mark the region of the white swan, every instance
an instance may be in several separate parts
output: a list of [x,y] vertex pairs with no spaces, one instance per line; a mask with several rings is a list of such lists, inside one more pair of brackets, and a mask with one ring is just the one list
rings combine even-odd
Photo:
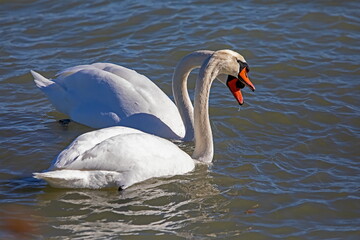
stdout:
[[94,128],[101,128],[113,126],[125,126],[130,127],[165,138],[188,141],[193,140],[194,135],[193,126],[193,107],[187,91],[187,79],[189,74],[194,68],[198,68],[207,57],[211,56],[213,51],[204,50],[191,53],[182,59],[175,69],[173,77],[173,94],[178,107],[171,101],[169,97],[148,78],[134,71],[118,65],[107,63],[97,63],[89,65],[81,65],[66,69],[58,74],[54,80],[50,80],[31,70],[36,84],[45,94],[58,111],[70,116],[72,120]]
[[194,169],[196,162],[211,163],[213,156],[213,141],[208,112],[208,101],[211,85],[214,79],[220,74],[230,75],[229,86],[234,90],[234,96],[238,98],[238,93],[244,84],[255,90],[255,88],[247,76],[248,67],[243,56],[231,50],[218,50],[202,64],[196,83],[194,109],[195,149],[191,157],[168,140],[127,127],[111,127],[86,133],[80,136],[58,155],[48,172],[34,174],[35,178],[44,179],[53,187],[68,188],[93,188],[117,187],[124,189],[136,183],[151,178],[169,176],[186,173]]

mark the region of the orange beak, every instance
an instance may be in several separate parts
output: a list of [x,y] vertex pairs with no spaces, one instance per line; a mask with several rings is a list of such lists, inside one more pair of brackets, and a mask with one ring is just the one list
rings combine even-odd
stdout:
[[245,85],[249,87],[252,91],[255,91],[255,87],[254,86],[250,80],[247,75],[247,69],[245,68],[240,71],[238,78],[230,76],[228,77],[227,84],[231,92],[240,105],[243,105],[244,101],[243,96],[241,92],[241,89],[245,87]]
[[244,102],[243,97],[241,91],[241,87],[242,89],[245,85],[237,78],[229,76],[227,81],[227,85],[233,95],[237,101],[238,101],[239,105],[243,105]]
[[245,68],[243,68],[239,74],[239,78],[253,91],[255,91],[255,87],[254,86],[250,80],[247,75],[247,69]]

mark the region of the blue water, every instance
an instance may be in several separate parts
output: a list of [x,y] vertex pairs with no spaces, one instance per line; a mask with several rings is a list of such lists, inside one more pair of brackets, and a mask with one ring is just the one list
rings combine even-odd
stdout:
[[[360,18],[358,1],[181,1],[172,2],[146,1],[54,1],[46,0],[6,1],[0,4],[0,238],[7,239],[137,239],[358,239],[360,232],[359,170],[360,142],[360,101],[359,61]],[[244,89],[245,104],[239,112],[235,101],[221,84],[215,83],[211,91],[210,112],[215,144],[214,164],[209,168],[202,166],[187,175],[161,179],[153,179],[134,186],[121,193],[111,190],[98,191],[53,189],[44,182],[32,178],[32,173],[46,169],[54,157],[77,136],[92,129],[73,122],[66,129],[56,122],[67,116],[57,112],[33,83],[29,70],[33,69],[50,78],[57,72],[71,66],[96,62],[111,62],[131,68],[147,76],[170,96],[172,71],[180,58],[194,50],[205,49],[215,50],[228,48],[243,54],[251,68],[250,77],[257,89],[254,93]],[[180,146],[191,153],[193,145],[189,143]],[[190,79],[189,88],[193,89],[195,74]]]

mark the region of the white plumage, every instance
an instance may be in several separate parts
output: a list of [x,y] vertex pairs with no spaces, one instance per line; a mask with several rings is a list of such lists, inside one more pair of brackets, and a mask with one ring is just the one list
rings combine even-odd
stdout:
[[[228,50],[219,50],[205,60],[200,70],[196,85],[195,94],[194,115],[195,149],[191,157],[171,142],[163,138],[128,127],[111,127],[86,133],[77,138],[64,150],[56,157],[48,172],[34,174],[35,178],[45,179],[51,186],[66,188],[89,188],[120,187],[124,189],[136,183],[150,178],[170,176],[186,173],[194,169],[195,163],[199,161],[207,163],[211,163],[213,156],[213,141],[208,112],[208,102],[211,84],[219,74],[226,74],[237,77],[232,80],[242,81],[239,71],[239,59],[243,60],[242,56],[235,52]],[[255,89],[246,75],[246,81]],[[102,84],[100,79],[97,84]]]
[[81,65],[69,68],[57,74],[55,79],[47,79],[35,71],[31,71],[36,86],[42,90],[57,110],[69,116],[72,120],[94,128],[103,128],[113,126],[125,126],[130,127],[165,138],[188,141],[193,140],[193,127],[188,114],[194,114],[186,109],[193,108],[187,92],[187,78],[191,70],[200,66],[203,61],[214,52],[203,50],[189,54],[180,62],[175,70],[178,75],[174,75],[175,97],[179,102],[185,102],[185,106],[181,105],[180,113],[172,100],[155,84],[145,76],[125,67],[109,63],[97,63],[89,65]]
[[195,164],[191,157],[181,150],[173,143],[165,139],[130,128],[124,127],[112,127],[104,129],[98,130],[83,134],[76,139],[64,150],[59,154],[49,170],[53,171],[42,173],[35,173],[35,177],[45,179],[52,187],[73,188],[99,188],[112,187],[116,186],[124,189],[133,184],[154,177],[171,176],[185,173],[193,170]]

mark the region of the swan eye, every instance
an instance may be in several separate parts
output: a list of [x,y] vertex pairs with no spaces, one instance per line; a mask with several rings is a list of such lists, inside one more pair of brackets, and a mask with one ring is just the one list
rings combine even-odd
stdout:
[[242,60],[237,60],[237,62],[238,62],[240,66],[240,70],[238,71],[240,72],[245,68],[246,68],[246,72],[249,72],[250,70],[249,65],[245,62],[240,61]]

